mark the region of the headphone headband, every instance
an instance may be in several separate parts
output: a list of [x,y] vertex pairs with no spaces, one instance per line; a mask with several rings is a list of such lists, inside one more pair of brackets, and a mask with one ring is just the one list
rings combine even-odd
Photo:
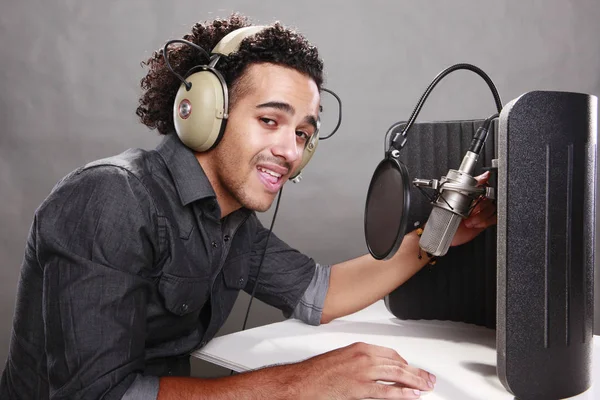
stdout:
[[216,54],[224,56],[227,56],[239,50],[239,46],[244,39],[253,35],[268,27],[266,26],[250,26],[238,29],[229,33],[221,39],[213,49],[211,54]]

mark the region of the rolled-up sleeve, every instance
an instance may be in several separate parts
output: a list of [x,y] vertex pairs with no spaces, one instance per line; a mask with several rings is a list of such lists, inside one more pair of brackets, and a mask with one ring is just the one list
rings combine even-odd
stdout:
[[145,362],[146,306],[151,281],[144,276],[144,271],[152,266],[157,249],[154,225],[153,206],[142,184],[126,171],[115,166],[99,166],[79,171],[70,176],[57,187],[37,212],[37,250],[39,263],[43,271],[43,310],[50,399],[122,399],[126,393],[129,399],[154,399],[158,391],[158,380],[143,376]]
[[[250,294],[257,284],[255,295],[258,299],[281,310],[286,318],[294,317],[316,326],[320,321],[324,299],[329,283],[329,267],[317,264],[313,259],[288,245],[271,232],[265,252],[269,231],[257,220],[258,229],[250,258],[250,270],[249,283],[245,290]],[[260,265],[260,275],[256,284],[255,279],[257,275]],[[264,261],[259,265],[264,252]]]
[[298,319],[310,325],[320,326],[323,309],[325,299],[329,286],[331,269],[331,265],[322,265],[317,263],[313,277],[298,304],[292,313],[291,318]]

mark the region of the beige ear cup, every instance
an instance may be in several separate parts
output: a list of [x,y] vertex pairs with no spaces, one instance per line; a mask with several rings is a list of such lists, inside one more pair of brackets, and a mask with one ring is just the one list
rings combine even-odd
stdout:
[[182,142],[195,151],[202,152],[211,148],[220,138],[224,126],[223,119],[227,117],[224,110],[225,102],[222,84],[218,76],[211,69],[194,73],[186,79],[192,86],[188,92],[184,84],[181,85],[175,98],[173,111],[175,128]]
[[301,180],[301,173],[303,169],[308,163],[316,151],[319,141],[318,136],[318,132],[313,135],[307,144],[304,150],[302,159],[301,163],[296,170],[289,179],[296,183]]
[[[220,74],[214,67],[218,61],[218,57],[201,71],[192,74],[185,79],[191,84],[191,89],[187,90],[185,84],[181,85],[176,95],[173,108],[173,115],[176,132],[184,144],[195,151],[202,152],[209,150],[218,144],[224,132],[225,126],[225,121],[228,117],[228,92],[226,83]],[[242,40],[262,30],[265,26],[252,26],[239,29],[229,33],[216,45],[212,52],[213,55],[226,56],[233,52],[237,51]]]

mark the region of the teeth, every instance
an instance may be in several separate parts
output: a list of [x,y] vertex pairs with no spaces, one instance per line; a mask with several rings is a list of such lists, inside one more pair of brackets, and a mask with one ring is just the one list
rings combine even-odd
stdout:
[[270,170],[260,167],[258,167],[259,170],[272,176],[278,178],[280,178],[282,175]]

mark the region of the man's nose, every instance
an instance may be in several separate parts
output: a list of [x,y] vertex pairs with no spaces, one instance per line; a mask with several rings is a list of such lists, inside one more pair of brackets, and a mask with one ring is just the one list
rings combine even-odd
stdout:
[[283,157],[287,162],[292,163],[299,159],[302,150],[298,144],[295,130],[286,130],[285,132],[281,132],[278,136],[277,141],[273,147],[272,151],[275,156]]

